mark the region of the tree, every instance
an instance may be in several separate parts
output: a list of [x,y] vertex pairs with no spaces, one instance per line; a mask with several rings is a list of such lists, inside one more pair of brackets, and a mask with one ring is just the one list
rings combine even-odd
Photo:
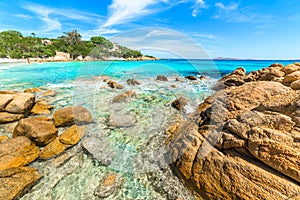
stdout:
[[62,38],[66,43],[66,44],[70,45],[74,45],[79,43],[81,42],[81,38],[82,36],[76,31],[78,30],[74,30],[71,32],[63,32],[68,36],[62,36]]

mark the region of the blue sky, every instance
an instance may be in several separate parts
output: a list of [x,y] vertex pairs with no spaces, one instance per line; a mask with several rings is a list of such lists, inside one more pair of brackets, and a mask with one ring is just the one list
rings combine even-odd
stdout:
[[[264,0],[260,1],[256,0],[152,0],[90,0],[86,1],[78,0],[35,0],[23,1],[1,0],[0,5],[0,31],[12,29],[21,31],[25,36],[33,32],[42,37],[57,37],[76,28],[86,40],[92,35],[102,35],[109,38],[132,29],[152,27],[152,29],[164,28],[176,31],[181,38],[182,34],[191,39],[190,41],[200,45],[211,58],[219,57],[269,59],[291,59],[300,58],[300,5],[298,0]],[[187,50],[190,44],[176,43],[176,37],[171,38],[168,42],[168,36],[159,44],[162,48],[166,45],[172,43]],[[133,37],[143,37],[141,33]],[[155,40],[154,36],[148,40]],[[197,53],[191,57],[197,57]]]

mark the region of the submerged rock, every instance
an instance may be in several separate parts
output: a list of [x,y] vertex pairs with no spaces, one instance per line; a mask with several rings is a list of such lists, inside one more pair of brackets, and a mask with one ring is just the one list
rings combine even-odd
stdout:
[[98,161],[100,165],[109,166],[112,162],[115,156],[115,154],[112,148],[109,144],[109,141],[107,141],[103,138],[91,137],[86,139],[82,142],[82,146],[85,151],[94,159]]
[[17,167],[28,164],[35,160],[39,155],[40,151],[38,147],[31,142],[27,137],[22,136],[14,138],[5,140],[1,142],[0,143],[0,170],[9,169],[7,168]]
[[135,92],[131,90],[129,91],[127,91],[114,97],[112,101],[112,103],[116,103],[125,102],[129,100],[131,98],[135,96]]
[[126,128],[135,126],[135,120],[132,116],[123,114],[114,114],[112,115],[111,116],[109,122],[110,125],[113,126],[121,128]]
[[36,144],[39,146],[44,146],[51,142],[52,141],[57,137],[58,131],[55,127],[54,123],[53,123],[52,119],[45,117],[32,117],[34,118],[21,119],[18,124],[15,128],[13,132],[13,137],[24,136],[28,137],[30,139]]
[[[300,133],[298,127],[300,114],[298,110],[300,99],[300,93],[272,78],[272,81],[259,81],[259,80],[284,75],[276,72],[281,70],[281,66],[275,65],[260,72],[250,74],[253,80],[240,69],[225,77],[220,81],[226,89],[219,87],[219,91],[200,104],[197,111],[190,116],[188,121],[183,121],[178,125],[171,127],[168,131],[170,152],[167,159],[173,166],[176,172],[183,180],[190,189],[196,192],[204,199],[283,199],[300,199],[300,152],[300,146],[297,138]],[[290,74],[292,78],[297,71]],[[270,73],[270,77],[268,77],[266,73]]]
[[36,169],[28,167],[16,167],[14,168],[6,169],[0,171],[0,199],[3,200],[12,200],[16,199],[21,196],[37,182],[41,177],[41,176]]
[[53,115],[55,126],[58,127],[70,126],[76,124],[78,125],[90,123],[92,122],[92,117],[90,112],[85,108],[81,106],[73,106],[75,107],[69,106],[71,107],[68,107],[55,111]]
[[139,85],[142,84],[138,81],[134,79],[128,79],[127,82],[128,85]]
[[123,183],[122,178],[116,174],[111,174],[109,175],[108,175],[100,182],[98,187],[95,189],[94,194],[96,196],[102,199],[111,196],[119,190]]

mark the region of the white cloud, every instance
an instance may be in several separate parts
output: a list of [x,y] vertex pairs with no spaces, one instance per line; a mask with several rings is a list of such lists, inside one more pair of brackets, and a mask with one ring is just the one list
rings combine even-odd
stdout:
[[140,18],[148,15],[166,10],[171,8],[179,4],[188,3],[193,3],[192,10],[193,8],[192,15],[197,16],[200,10],[207,7],[204,0],[113,0],[111,5],[108,6],[109,14],[108,18],[101,28],[110,27],[126,23],[131,22]]
[[32,19],[32,16],[23,14],[18,14],[14,16],[21,18],[22,18],[26,20],[28,20]]
[[136,18],[154,13],[155,9],[153,7],[151,8],[149,7],[156,5],[160,3],[168,3],[168,0],[113,0],[112,4],[109,6],[109,10],[110,14],[108,19],[104,25],[101,27],[109,27],[115,25],[122,24],[131,21],[131,20]]
[[234,11],[238,9],[239,5],[238,3],[232,3],[226,6],[222,3],[220,2],[219,2],[215,4],[216,7],[221,9],[223,10],[230,11]]
[[219,2],[214,5],[217,9],[217,14],[213,17],[216,19],[224,20],[225,22],[234,23],[243,23],[247,22],[256,23],[266,22],[270,21],[272,17],[268,15],[266,15],[260,14],[254,11],[253,7],[249,6],[244,7],[240,7],[240,3],[234,3],[234,2],[227,5],[224,4],[220,2]]
[[72,19],[72,20],[85,21],[89,23],[99,23],[99,20],[103,20],[103,16],[98,15],[93,13],[89,13],[76,10],[68,9],[60,9],[47,7],[37,4],[30,4],[23,7],[23,8],[32,12],[38,15],[39,18],[45,23],[44,27],[43,32],[47,32],[51,31],[60,30],[62,26],[61,21],[60,23],[59,18]]
[[204,0],[194,0],[196,1],[193,7],[192,16],[195,17],[199,14],[200,10],[200,9],[207,8],[207,5],[206,5]]

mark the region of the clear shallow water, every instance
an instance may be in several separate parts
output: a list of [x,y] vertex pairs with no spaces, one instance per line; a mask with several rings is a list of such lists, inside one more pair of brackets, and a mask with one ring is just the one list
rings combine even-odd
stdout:
[[51,63],[33,64],[29,65],[25,64],[10,64],[0,65],[0,85],[1,89],[22,89],[30,87],[35,87],[44,86],[48,84],[56,84],[65,83],[69,80],[74,80],[79,77],[90,77],[102,75],[106,75],[116,77],[121,77],[127,74],[131,76],[154,76],[158,74],[169,75],[180,75],[184,76],[189,75],[203,75],[212,77],[217,79],[239,67],[244,67],[248,72],[266,67],[274,63],[281,63],[285,65],[294,62],[292,61],[219,61],[191,60],[161,60],[157,61],[130,62],[120,61],[111,62],[107,61],[103,62],[79,62],[57,63]]
[[[218,61],[214,62],[194,60],[190,61],[178,60],[162,60],[160,61],[130,62],[95,62],[49,63],[25,65],[0,65],[0,90],[16,90],[21,91],[27,88],[43,86],[48,89],[52,89],[57,93],[57,97],[51,97],[47,101],[57,109],[74,104],[86,106],[92,113],[95,123],[89,125],[86,138],[97,137],[102,139],[115,155],[110,166],[101,166],[84,153],[80,144],[69,150],[63,155],[55,159],[44,162],[36,161],[31,165],[37,168],[44,176],[36,186],[22,198],[23,200],[42,199],[48,200],[57,199],[99,199],[94,195],[94,191],[102,180],[107,174],[116,173],[122,182],[115,193],[104,199],[193,199],[193,195],[186,189],[172,172],[168,165],[164,160],[163,156],[166,152],[164,131],[168,126],[179,118],[184,118],[184,114],[177,111],[170,106],[171,102],[179,96],[185,96],[189,101],[192,109],[211,93],[209,88],[217,79],[239,67],[244,67],[248,71],[260,69],[277,61]],[[118,128],[110,124],[111,116],[128,115],[134,120],[134,126],[126,128]],[[132,90],[136,91],[136,97],[122,104],[112,104],[113,97],[127,90]],[[182,82],[175,82],[175,77],[187,75],[208,76],[208,80],[193,82],[186,81]],[[102,76],[106,76],[126,86],[123,90],[114,90],[106,87]],[[129,78],[135,78],[143,84],[136,86],[128,86],[125,81]],[[158,74],[165,75],[169,77],[169,82],[158,82],[154,80]],[[1,134],[11,134],[1,128]],[[279,62],[285,64],[292,63],[291,61]],[[103,157],[109,157],[112,155],[104,154]],[[172,85],[177,85],[174,89]]]

